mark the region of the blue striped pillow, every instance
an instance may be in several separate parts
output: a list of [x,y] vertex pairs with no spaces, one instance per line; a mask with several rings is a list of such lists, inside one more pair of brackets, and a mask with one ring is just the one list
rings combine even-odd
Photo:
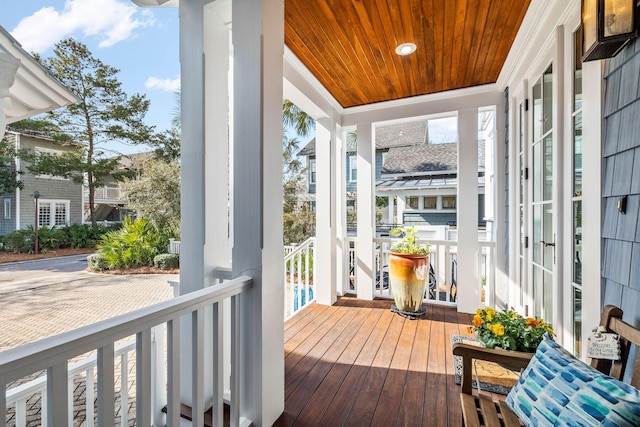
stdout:
[[574,357],[547,335],[543,339],[531,361],[507,397],[507,404],[526,426],[640,426],[640,391],[611,377],[605,375]]

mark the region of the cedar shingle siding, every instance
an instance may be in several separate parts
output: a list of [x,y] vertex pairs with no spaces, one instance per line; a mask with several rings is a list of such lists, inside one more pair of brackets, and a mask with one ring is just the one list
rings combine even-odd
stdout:
[[[603,149],[604,165],[604,175],[602,192],[604,213],[602,230],[603,242],[603,254],[602,273],[605,284],[604,304],[616,304],[624,310],[626,318],[636,325],[640,314],[640,140],[640,99],[639,86],[640,64],[640,41],[637,39],[614,58],[605,62],[606,93],[605,98],[605,137]],[[622,196],[627,196],[626,216],[619,212],[617,207],[618,201]]]

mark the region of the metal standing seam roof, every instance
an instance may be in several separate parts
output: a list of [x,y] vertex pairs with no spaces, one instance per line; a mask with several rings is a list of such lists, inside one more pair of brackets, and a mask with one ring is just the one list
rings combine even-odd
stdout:
[[[385,192],[385,191],[420,190],[432,188],[456,188],[458,184],[457,178],[439,178],[423,177],[425,178],[403,179],[387,180],[379,181],[376,186],[376,191]],[[481,175],[478,179],[478,184],[481,188],[485,186],[485,177]]]

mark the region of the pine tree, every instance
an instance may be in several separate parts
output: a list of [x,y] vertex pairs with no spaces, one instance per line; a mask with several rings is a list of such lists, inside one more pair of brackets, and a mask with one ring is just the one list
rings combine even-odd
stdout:
[[105,64],[91,53],[85,45],[72,39],[65,39],[55,45],[54,56],[44,59],[37,57],[49,72],[79,97],[80,101],[51,113],[50,119],[61,129],[61,133],[52,136],[62,143],[77,144],[77,150],[59,155],[37,155],[33,153],[25,155],[30,163],[29,170],[33,173],[63,176],[88,187],[90,216],[92,224],[96,223],[94,212],[95,204],[95,189],[104,185],[104,178],[110,176],[121,180],[125,174],[118,170],[119,164],[116,152],[105,147],[109,142],[116,141],[133,144],[153,144],[163,137],[155,133],[154,127],[145,124],[144,119],[148,111],[150,102],[144,95],[136,94],[129,96],[124,92],[117,78],[118,69]]

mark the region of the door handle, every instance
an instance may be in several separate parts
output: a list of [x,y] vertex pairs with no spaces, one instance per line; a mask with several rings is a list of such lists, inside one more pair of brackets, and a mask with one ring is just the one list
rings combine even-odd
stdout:
[[546,247],[555,247],[555,242],[547,242],[543,240],[539,242],[544,245]]

